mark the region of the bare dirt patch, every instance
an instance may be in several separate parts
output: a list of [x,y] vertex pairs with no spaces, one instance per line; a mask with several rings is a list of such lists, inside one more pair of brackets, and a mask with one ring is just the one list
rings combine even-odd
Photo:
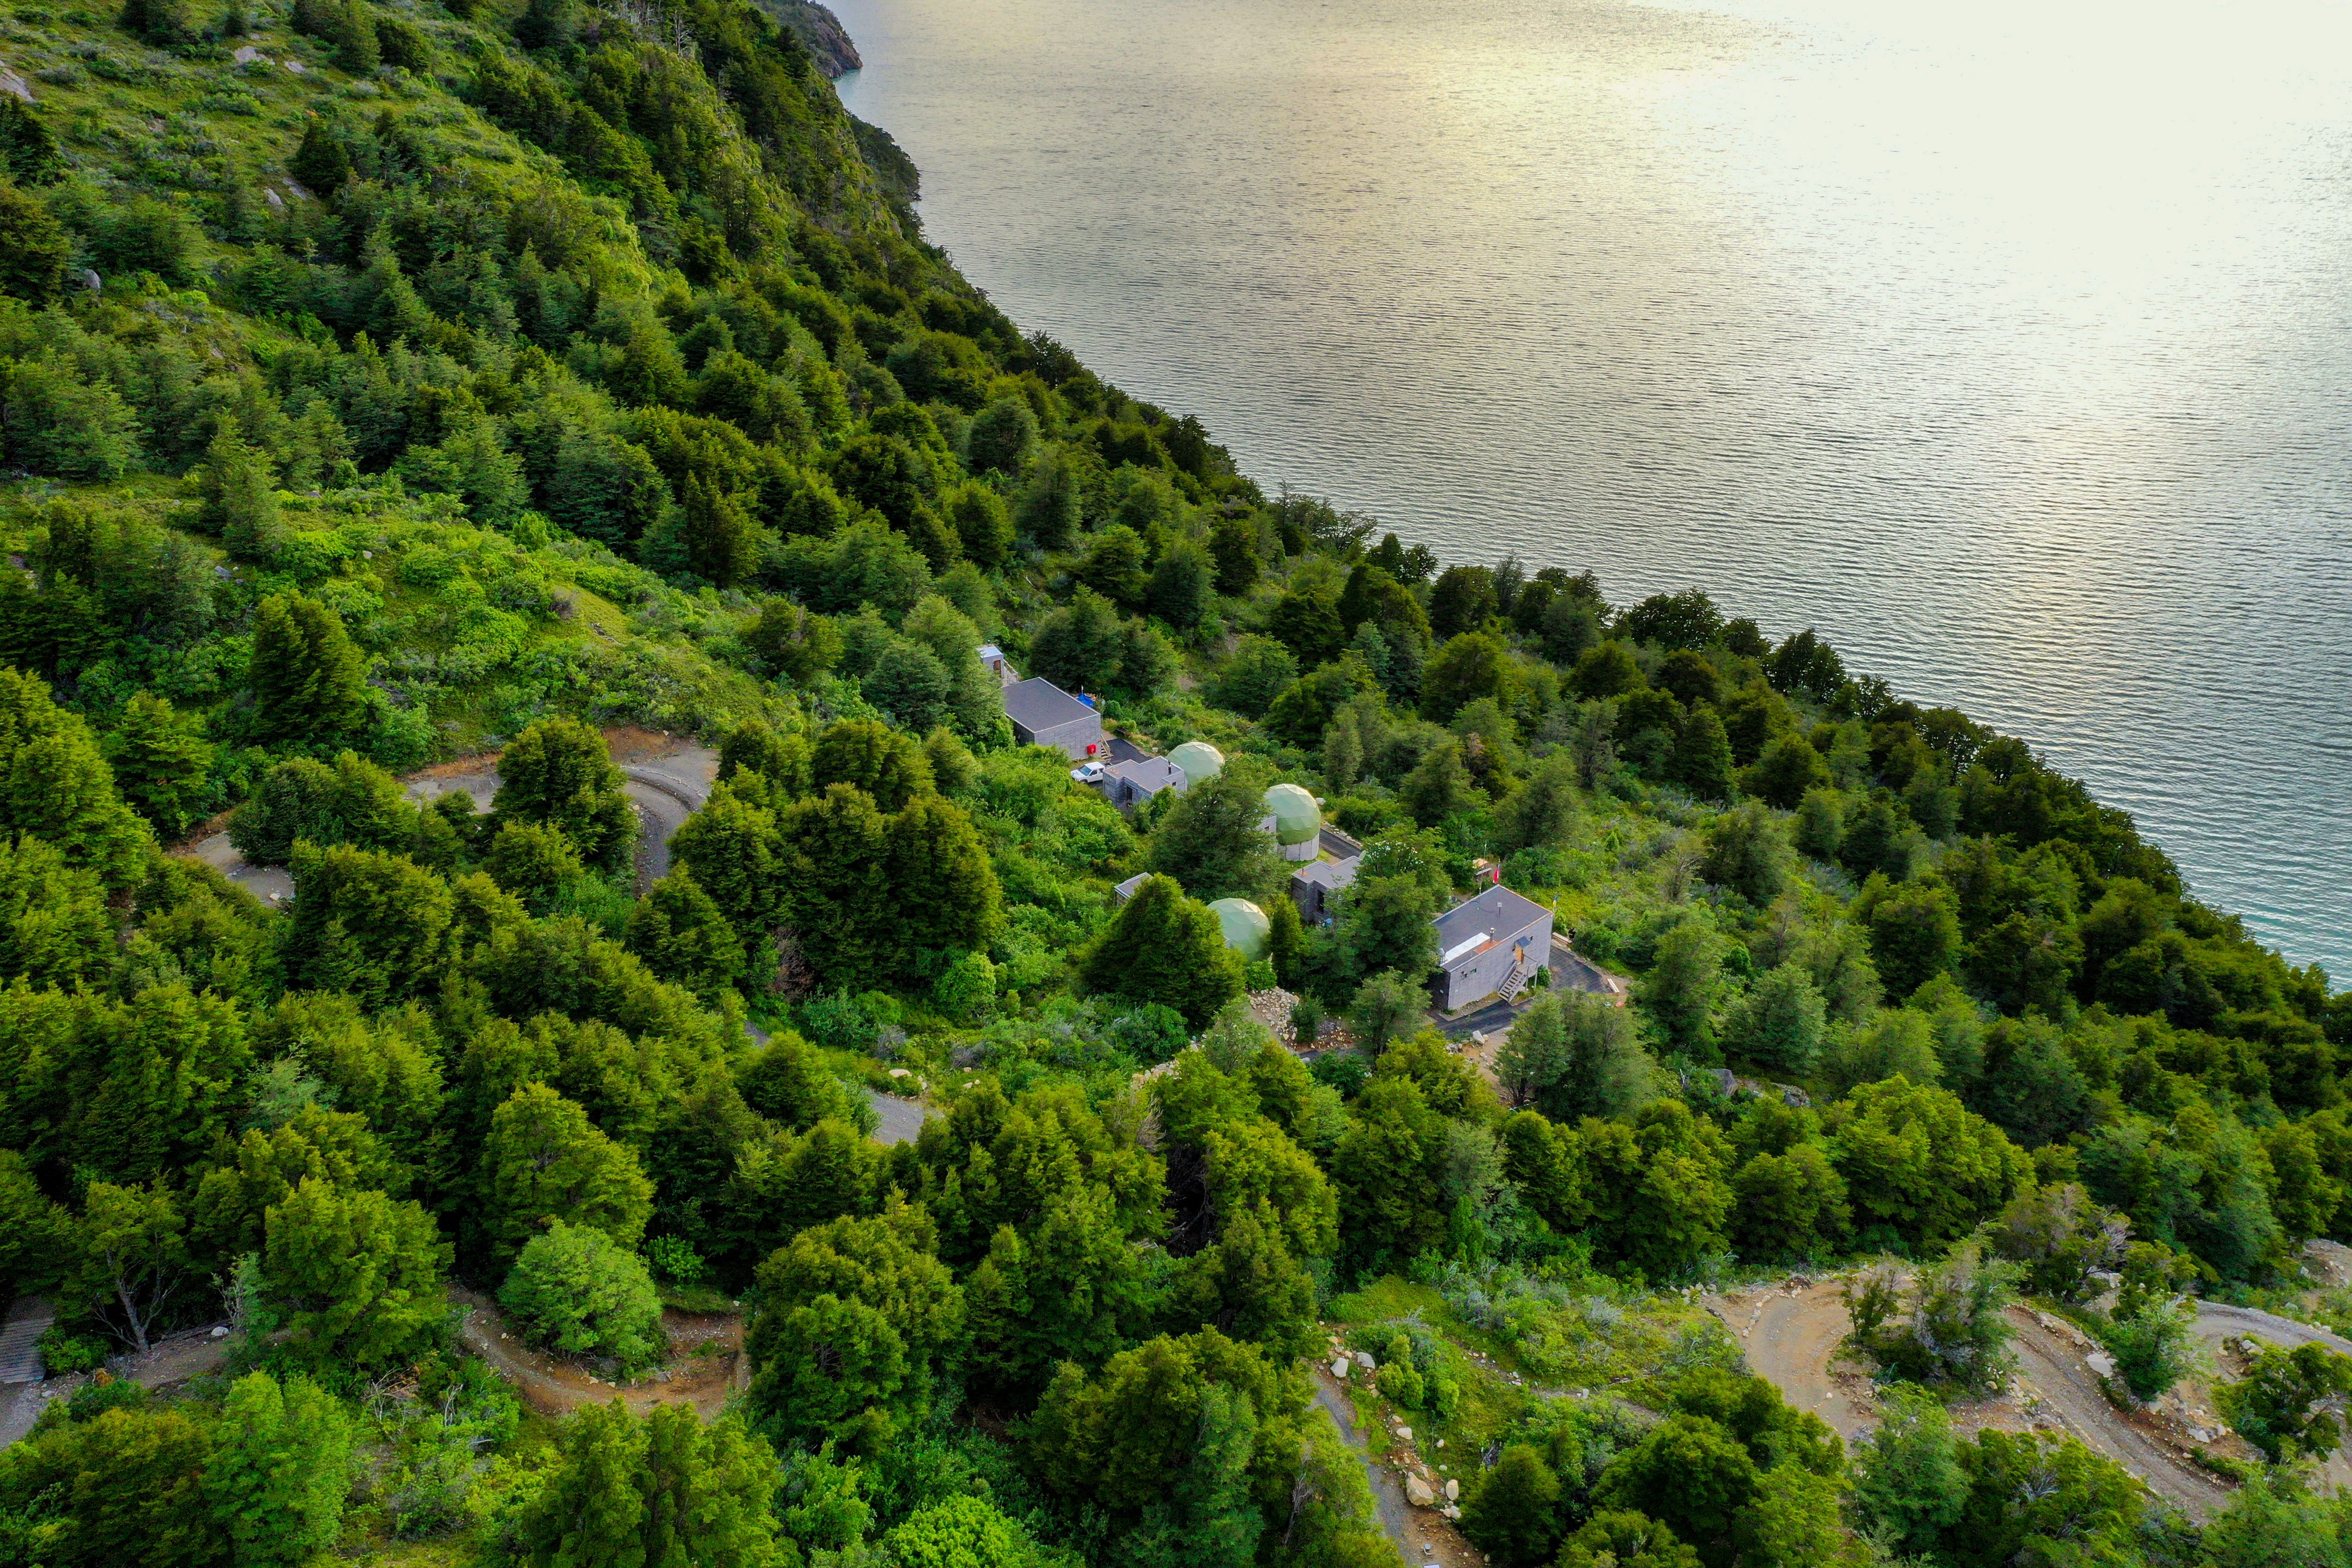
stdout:
[[476,1291],[453,1286],[450,1301],[469,1309],[459,1331],[460,1343],[510,1382],[534,1411],[559,1416],[586,1404],[602,1404],[616,1398],[640,1415],[663,1403],[691,1405],[706,1420],[719,1415],[729,1396],[748,1379],[742,1351],[742,1321],[740,1313],[706,1314],[665,1311],[663,1322],[670,1341],[670,1354],[665,1364],[641,1378],[617,1383],[577,1363],[529,1347],[514,1335],[494,1301]]

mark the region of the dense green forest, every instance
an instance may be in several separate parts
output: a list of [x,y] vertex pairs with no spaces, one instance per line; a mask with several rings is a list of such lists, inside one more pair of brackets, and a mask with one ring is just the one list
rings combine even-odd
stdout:
[[[79,1378],[0,1458],[0,1562],[20,1564],[431,1563],[1370,1568],[1396,1562],[1360,1462],[1313,1393],[1336,1348],[1359,1416],[1416,1425],[1477,1549],[1506,1564],[2342,1564],[2338,1510],[2310,1487],[2352,1376],[2323,1353],[2267,1358],[2215,1396],[2263,1458],[2210,1522],[2187,1519],[2072,1437],[1955,1428],[1947,1412],[2001,1376],[2002,1305],[2022,1291],[2099,1333],[2139,1399],[2184,1375],[2186,1297],[2285,1303],[2311,1239],[2352,1238],[2351,997],[2250,940],[2116,810],[1961,713],[1904,700],[1804,630],[1774,641],[1696,590],[1616,605],[1591,573],[1438,560],[1360,516],[1244,477],[1200,423],[1133,400],[1003,315],[921,237],[904,154],[848,115],[796,37],[744,0],[138,0],[16,5],[0,20],[0,1273],[57,1306],[47,1364]],[[1543,988],[1490,1062],[1451,1046],[1426,1012],[1436,915],[1492,874],[1548,907],[1581,955],[1633,980],[1633,1003]],[[1885,1260],[1853,1275],[1854,1353],[1881,1367],[1885,1419],[1853,1447],[1756,1376],[1690,1289]],[[663,1310],[741,1314],[744,1379],[721,1413],[617,1399],[551,1419],[466,1347],[457,1320],[493,1300],[513,1334],[616,1386],[677,1369]],[[1051,751],[1014,747],[985,642],[1155,752],[1207,740],[1224,772],[1122,817]],[[718,747],[719,779],[649,886],[607,733],[632,726]],[[1300,922],[1259,806],[1276,782],[1305,784],[1366,853],[1329,925]],[[103,1370],[185,1326],[224,1322],[226,1362],[165,1397]],[[499,750],[496,802],[412,799],[400,775]],[[290,873],[291,900],[261,900],[184,849],[224,826],[247,862]],[[869,1089],[922,1090],[932,1118],[913,1142],[874,1141]],[[1270,913],[1267,955],[1242,959],[1204,904],[1236,895]],[[1281,1039],[1248,1004],[1281,990]]]

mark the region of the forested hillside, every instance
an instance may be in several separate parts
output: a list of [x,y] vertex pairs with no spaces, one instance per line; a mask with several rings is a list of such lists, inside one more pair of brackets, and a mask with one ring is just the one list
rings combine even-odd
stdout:
[[[126,8],[19,4],[0,19],[0,1273],[56,1307],[48,1370],[79,1377],[0,1458],[0,1562],[55,1565],[381,1560],[547,1564],[1366,1565],[1395,1562],[1358,1460],[1313,1396],[1336,1334],[1379,1366],[1359,1402],[1447,1434],[1468,1539],[1501,1564],[2342,1563],[2336,1520],[2296,1463],[2328,1452],[2352,1363],[2258,1367],[2229,1405],[2268,1460],[2210,1524],[2171,1513],[2115,1462],[2055,1434],[1957,1433],[1941,1410],[2000,1380],[2003,1306],[2022,1289],[2095,1328],[2141,1400],[2184,1375],[2184,1296],[2284,1301],[2313,1238],[2352,1238],[2351,1001],[2193,898],[2160,850],[2015,740],[1885,688],[1805,630],[1774,640],[1695,590],[1618,605],[1591,573],[1438,560],[1360,517],[1244,477],[1199,422],[1134,401],[1002,314],[921,238],[904,156],[845,114],[803,45],[749,1],[131,0]],[[1885,1258],[1855,1285],[1856,1352],[1923,1396],[1855,1448],[1780,1396],[1682,1288]],[[1428,1011],[1438,914],[1497,875],[1633,996],[1541,988],[1490,1057],[1451,1045]],[[1053,751],[1016,747],[982,643],[1076,694],[1147,753],[1209,741],[1223,772],[1122,816]],[[606,733],[631,726],[718,747],[719,779],[650,878]],[[1261,801],[1299,783],[1366,852],[1328,925],[1299,919]],[[511,1333],[630,1401],[526,1411],[458,1325],[494,1298]],[[720,1415],[655,1400],[694,1358],[665,1341],[664,1311],[742,1315],[741,1385]],[[163,1397],[121,1372],[174,1330],[222,1322],[226,1362]],[[402,775],[498,752],[496,800],[404,790]],[[223,828],[246,862],[291,874],[273,904],[184,851]],[[868,1089],[921,1093],[933,1116],[914,1142],[873,1141]],[[1268,914],[1265,956],[1229,949],[1207,902],[1236,896]]]

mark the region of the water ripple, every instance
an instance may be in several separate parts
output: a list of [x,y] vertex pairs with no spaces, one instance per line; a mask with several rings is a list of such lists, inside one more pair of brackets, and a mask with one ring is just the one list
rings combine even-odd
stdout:
[[1129,391],[1205,418],[1253,475],[1328,494],[1452,556],[1591,567],[1619,600],[1698,584],[1775,632],[1811,623],[1910,697],[1953,704],[2021,737],[2138,818],[2206,895],[2294,957],[2352,977],[2352,15],[2310,0],[2250,0],[2211,26],[2158,26],[2119,0],[1911,11],[1858,0],[1752,0],[1711,7],[1581,0],[1463,0],[1440,11],[1399,0],[847,0],[836,5],[871,65],[843,86],[852,109],[892,131],[923,168],[929,233],[1019,321],[1048,329]]

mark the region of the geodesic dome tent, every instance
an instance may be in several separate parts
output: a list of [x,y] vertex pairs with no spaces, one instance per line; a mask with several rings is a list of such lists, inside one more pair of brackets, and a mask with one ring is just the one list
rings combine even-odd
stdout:
[[1323,814],[1313,795],[1300,785],[1283,783],[1269,787],[1263,797],[1280,854],[1286,861],[1303,862],[1317,859]]
[[1270,920],[1263,910],[1253,902],[1228,896],[1213,902],[1208,906],[1219,920],[1225,944],[1253,960],[1265,956],[1270,941]]
[[1218,747],[1202,741],[1194,740],[1186,742],[1171,750],[1167,759],[1185,775],[1187,789],[1196,787],[1222,772],[1225,758]]

